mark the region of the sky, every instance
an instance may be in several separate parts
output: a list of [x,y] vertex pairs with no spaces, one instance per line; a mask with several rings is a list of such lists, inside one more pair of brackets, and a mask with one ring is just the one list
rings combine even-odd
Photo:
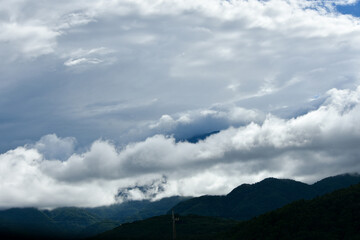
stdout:
[[[355,0],[309,1],[301,0],[137,0],[59,1],[0,0],[0,208],[19,207],[53,208],[61,206],[81,206],[92,207],[130,200],[148,199],[153,200],[175,195],[192,196],[225,194],[240,184],[257,182],[267,177],[288,178],[310,183],[331,175],[360,172],[360,71],[360,2]],[[184,140],[211,132],[217,132],[204,140],[193,144]]]

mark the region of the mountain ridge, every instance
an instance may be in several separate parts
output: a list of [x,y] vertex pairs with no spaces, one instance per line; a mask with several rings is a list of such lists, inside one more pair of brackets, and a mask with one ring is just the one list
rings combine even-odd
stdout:
[[308,184],[289,179],[267,178],[259,182],[252,184],[243,184],[235,188],[226,195],[218,196],[202,196],[181,202],[174,206],[168,213],[173,210],[176,213],[181,215],[194,214],[202,216],[208,216],[229,218],[239,220],[247,220],[264,213],[281,207],[291,202],[302,199],[311,199],[329,192],[355,184],[360,183],[360,175],[347,173],[325,178],[312,184]]

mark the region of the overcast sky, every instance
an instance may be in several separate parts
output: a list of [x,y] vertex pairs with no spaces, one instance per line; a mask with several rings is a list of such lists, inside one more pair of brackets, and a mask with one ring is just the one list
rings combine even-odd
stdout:
[[[50,208],[61,206],[95,206],[109,204],[123,200],[116,195],[126,195],[131,199],[156,199],[173,195],[225,194],[242,183],[253,183],[267,177],[290,178],[311,183],[324,177],[347,172],[360,172],[360,18],[360,3],[355,0],[312,1],[298,0],[100,0],[54,1],[0,0],[0,208],[23,206]],[[190,143],[182,140],[215,131],[220,131],[197,143]],[[147,191],[141,192],[139,186],[146,186]]]

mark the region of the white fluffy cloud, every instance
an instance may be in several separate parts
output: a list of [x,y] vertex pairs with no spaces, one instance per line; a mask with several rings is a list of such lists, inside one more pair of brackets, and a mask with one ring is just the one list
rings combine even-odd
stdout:
[[[45,136],[33,146],[20,147],[0,155],[1,184],[0,191],[8,193],[0,196],[0,206],[35,205],[41,207],[52,207],[60,205],[68,205],[89,206],[113,203],[120,188],[130,187],[127,197],[137,199],[148,196],[133,187],[137,185],[155,185],[150,189],[157,189],[154,179],[161,179],[166,176],[166,181],[160,181],[162,190],[157,194],[153,193],[150,196],[158,198],[178,194],[184,195],[223,194],[240,183],[257,181],[264,177],[272,176],[293,178],[310,182],[325,176],[347,172],[360,171],[360,167],[358,145],[360,141],[360,86],[355,91],[333,89],[327,92],[326,101],[318,109],[292,119],[282,119],[269,114],[261,124],[253,123],[239,127],[231,127],[195,144],[184,142],[176,143],[173,138],[160,135],[150,137],[144,141],[130,144],[120,149],[110,142],[101,140],[94,142],[88,151],[78,154],[74,153],[65,161],[48,158],[43,156],[56,156],[58,152],[52,152],[52,148],[56,143],[62,150],[71,150],[74,142],[72,138],[60,139],[54,135]],[[41,154],[44,145],[48,146],[47,151]]]
[[67,206],[71,205],[84,206],[90,206],[108,204],[112,204],[118,183],[111,188],[111,181],[104,184],[100,181],[77,184],[62,183],[47,175],[41,171],[41,166],[44,162],[43,156],[34,149],[28,149],[20,147],[0,155],[0,188],[2,193],[0,196],[0,207],[3,208],[21,206],[25,206],[53,208],[62,205]]

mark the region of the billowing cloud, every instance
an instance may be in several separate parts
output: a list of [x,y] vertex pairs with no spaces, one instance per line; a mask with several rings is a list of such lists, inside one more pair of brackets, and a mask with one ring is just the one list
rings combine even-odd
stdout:
[[[95,205],[108,204],[122,199],[119,193],[126,194],[127,199],[158,198],[178,194],[182,195],[223,194],[240,183],[257,181],[263,177],[272,176],[293,178],[310,182],[325,176],[347,172],[360,171],[360,167],[358,145],[360,141],[360,86],[355,90],[329,90],[325,101],[318,109],[292,119],[282,119],[269,114],[261,124],[253,123],[238,127],[230,127],[197,143],[176,142],[174,138],[161,135],[150,137],[143,141],[130,144],[120,149],[110,142],[102,140],[95,141],[88,151],[81,153],[74,153],[65,161],[45,157],[46,155],[55,157],[57,153],[52,153],[51,144],[59,144],[64,149],[71,149],[74,140],[70,138],[61,139],[53,135],[44,136],[35,146],[20,147],[2,154],[0,158],[1,180],[0,191],[9,193],[0,197],[0,206],[5,207],[11,202],[12,205],[26,205],[35,204],[41,207],[52,207],[58,205]],[[41,152],[43,144],[47,146],[48,152]],[[65,192],[71,200],[63,200]],[[31,198],[21,197],[29,194],[31,188]],[[97,201],[98,194],[102,194],[102,200]]]
[[0,155],[0,188],[2,193],[7,193],[0,195],[0,207],[5,208],[19,206],[25,206],[53,208],[62,205],[94,206],[100,204],[109,204],[113,202],[116,191],[117,183],[113,189],[108,189],[111,184],[109,181],[104,186],[100,181],[77,184],[62,183],[50,177],[41,171],[41,166],[44,160],[42,155],[34,149],[28,149],[20,147]]
[[[274,160],[280,158],[279,163],[287,159],[300,162],[292,167],[286,166],[287,172],[297,175],[309,165],[318,164],[314,158],[315,163],[308,163],[302,160],[301,155],[297,156],[297,152],[313,152],[325,158],[343,158],[345,148],[349,142],[356,143],[360,134],[360,129],[357,125],[359,116],[360,87],[356,91],[332,89],[328,93],[328,98],[325,103],[316,110],[301,116],[287,120],[268,115],[262,124],[253,123],[237,128],[232,127],[215,134],[196,144],[185,142],[176,143],[174,138],[161,135],[150,137],[144,141],[127,145],[124,149],[119,150],[109,142],[98,141],[93,144],[89,151],[81,155],[74,155],[65,162],[51,162],[44,170],[52,176],[64,181],[79,181],[97,178],[113,179],[150,173],[180,171],[188,172],[190,170],[206,168],[219,163],[228,164],[238,162],[258,165],[258,170],[270,168],[275,164],[280,172],[283,167]],[[318,168],[310,167],[307,171]],[[356,159],[348,159],[352,161]]]

